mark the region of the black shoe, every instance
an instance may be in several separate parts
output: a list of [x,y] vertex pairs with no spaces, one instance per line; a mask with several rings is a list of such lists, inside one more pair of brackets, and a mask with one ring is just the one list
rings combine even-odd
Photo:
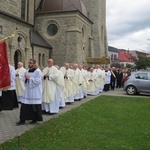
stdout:
[[66,102],[66,105],[70,105],[72,103],[70,102]]
[[48,113],[51,115],[56,115],[58,113]]
[[38,122],[35,120],[33,120],[29,123],[32,124],[36,124]]
[[44,110],[42,110],[42,114],[46,114],[47,112]]
[[74,101],[80,101],[82,99],[74,99]]
[[21,125],[25,125],[25,121],[20,121],[16,123],[17,126]]
[[59,107],[59,109],[63,109],[65,107]]

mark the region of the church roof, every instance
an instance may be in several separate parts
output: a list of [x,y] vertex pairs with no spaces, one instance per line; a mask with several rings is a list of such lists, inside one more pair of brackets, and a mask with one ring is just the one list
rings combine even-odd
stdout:
[[36,31],[31,30],[31,36],[30,37],[31,45],[40,46],[41,47],[50,48],[51,50],[52,46],[47,43],[45,39],[43,39],[43,37]]
[[50,12],[61,12],[59,11],[63,12],[64,10],[64,12],[69,11],[76,11],[74,10],[80,11],[83,15],[87,17],[87,13],[86,8],[82,1],[80,0],[42,0],[38,9],[37,8],[37,12],[43,12],[41,13]]

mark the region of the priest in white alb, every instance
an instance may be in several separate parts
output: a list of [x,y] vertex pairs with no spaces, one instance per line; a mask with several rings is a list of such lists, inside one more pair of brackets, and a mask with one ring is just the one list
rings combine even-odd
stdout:
[[21,100],[25,90],[25,85],[22,79],[25,75],[26,70],[23,66],[23,63],[19,62],[18,63],[18,70],[17,68],[15,72],[16,74],[15,82],[16,84],[16,91],[18,102],[21,102]]
[[64,77],[63,73],[59,70],[60,69],[58,65],[55,65],[55,66],[58,70],[59,74],[58,82],[57,86],[58,92],[59,97],[58,95],[59,104],[59,108],[64,108],[65,106],[65,97],[64,90],[65,84]]
[[87,75],[88,73],[86,69],[83,69],[82,65],[79,64],[78,66],[80,71],[81,71],[81,73],[83,77],[82,90],[84,97],[85,99],[87,96],[87,88],[88,80]]
[[74,67],[74,82],[73,80],[74,84],[74,88],[77,93],[75,93],[74,99],[76,100],[80,100],[84,98],[83,92],[82,85],[84,81],[83,76],[81,70],[79,70],[78,65],[79,64],[74,64],[73,69]]
[[43,97],[42,110],[46,112],[46,113],[55,114],[59,112],[59,90],[57,85],[61,83],[58,82],[60,82],[59,77],[59,73],[58,69],[54,66],[53,65],[54,61],[51,59],[49,59],[47,65],[46,69],[45,67],[42,73],[43,77]]
[[61,68],[60,69],[61,73],[62,72],[64,76],[65,85],[64,94],[66,104],[70,104],[74,103],[74,90],[73,86],[74,72],[71,68],[70,70],[70,66],[69,63],[65,63],[65,67]]
[[94,71],[97,75],[96,84],[97,89],[97,93],[101,93],[103,90],[103,71],[101,70],[99,65],[96,65]]
[[89,95],[97,95],[97,89],[96,82],[97,76],[96,71],[95,73],[93,68],[90,68],[89,72],[88,73],[88,78],[89,84],[87,86],[87,91]]

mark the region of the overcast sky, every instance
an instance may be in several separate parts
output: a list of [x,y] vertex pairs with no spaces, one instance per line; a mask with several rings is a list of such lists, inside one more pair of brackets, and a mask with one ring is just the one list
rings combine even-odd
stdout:
[[109,45],[118,48],[122,48],[132,50],[142,50],[150,53],[150,40],[147,39],[150,39],[150,0],[106,0],[107,2],[107,25],[108,43]]

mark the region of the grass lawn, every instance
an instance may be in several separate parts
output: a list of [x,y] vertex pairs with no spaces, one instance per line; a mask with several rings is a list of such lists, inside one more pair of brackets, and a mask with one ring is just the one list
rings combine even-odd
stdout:
[[0,145],[0,150],[150,150],[150,99],[146,98],[123,97],[101,96],[71,111],[61,115],[57,118],[52,119],[47,122],[37,126],[33,129],[27,132],[21,136]]

